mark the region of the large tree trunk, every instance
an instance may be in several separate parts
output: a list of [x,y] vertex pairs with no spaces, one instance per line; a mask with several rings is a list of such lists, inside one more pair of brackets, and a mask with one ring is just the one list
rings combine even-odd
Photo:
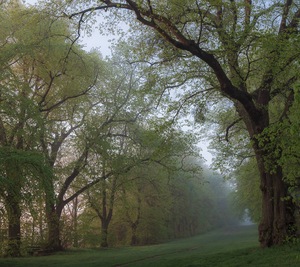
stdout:
[[261,169],[261,180],[262,202],[262,217],[261,221],[259,225],[259,240],[262,247],[270,247],[270,246],[283,244],[290,237],[294,236],[296,232],[295,223],[294,213],[295,207],[289,195],[288,190],[288,185],[284,182],[282,172],[280,167],[276,167],[276,172],[268,173]]
[[[250,113],[245,111],[244,107],[238,106],[237,110],[243,119],[246,125],[251,138],[255,154],[260,175],[260,187],[262,194],[262,217],[259,226],[259,241],[262,247],[270,247],[274,245],[280,245],[296,234],[296,228],[294,215],[295,207],[288,191],[289,186],[284,180],[283,173],[278,161],[280,156],[276,154],[275,147],[267,134],[263,131],[270,126],[269,121],[269,114],[267,109],[262,109],[261,114],[256,120],[252,119],[256,116],[249,116]],[[269,100],[269,94],[265,92],[262,92],[258,101],[262,106],[266,106]]]
[[264,127],[256,127],[261,131],[255,135],[253,145],[256,156],[257,163],[260,175],[260,187],[262,194],[262,217],[259,226],[259,241],[262,247],[270,247],[274,245],[281,245],[296,233],[295,217],[294,216],[295,206],[290,195],[288,190],[289,186],[284,180],[282,169],[278,163],[278,156],[274,150],[267,147],[272,147],[272,144],[268,136],[264,136],[264,141],[259,145],[257,138],[262,138],[257,134],[263,133],[262,129],[266,129],[268,125]]
[[61,212],[56,209],[54,205],[52,205],[52,207],[50,211],[47,211],[47,217],[48,231],[48,235],[47,246],[46,244],[47,249],[54,251],[59,251],[63,250],[63,249],[60,238],[60,218]]

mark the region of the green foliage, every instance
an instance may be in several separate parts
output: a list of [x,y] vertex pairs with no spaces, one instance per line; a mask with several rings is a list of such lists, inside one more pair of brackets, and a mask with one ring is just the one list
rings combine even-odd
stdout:
[[228,179],[232,179],[234,170],[238,169],[243,163],[245,161],[254,156],[253,149],[252,150],[250,139],[244,124],[241,120],[232,103],[225,101],[221,104],[216,104],[211,109],[210,121],[208,121],[208,125],[213,129],[207,134],[211,139],[209,146],[215,156],[212,166]]
[[0,150],[0,164],[2,172],[2,176],[0,182],[2,188],[4,188],[11,183],[14,183],[14,181],[10,179],[10,177],[5,174],[5,168],[8,166],[20,170],[19,176],[23,178],[23,183],[27,182],[31,183],[27,179],[32,175],[35,179],[39,181],[41,185],[47,184],[47,180],[51,179],[53,174],[52,175],[52,170],[47,164],[42,154],[38,152],[34,151],[27,151],[19,150],[9,147],[2,147]]
[[232,205],[234,206],[239,218],[242,219],[246,215],[250,217],[253,222],[259,222],[261,217],[261,193],[259,189],[260,184],[259,173],[254,158],[247,161],[236,170],[234,174],[235,180],[235,190],[232,194]]
[[17,165],[31,165],[35,167],[39,171],[41,170],[41,166],[46,163],[43,157],[40,153],[33,151],[29,151],[19,150],[14,148],[8,147],[1,147],[0,152],[0,161],[2,165],[4,165],[10,162],[12,162],[16,164]]
[[283,168],[286,178],[292,185],[298,184],[298,180],[300,176],[299,167],[298,169],[300,156],[299,153],[300,150],[299,135],[300,126],[299,121],[299,110],[300,100],[299,91],[299,87],[296,87],[294,96],[295,100],[291,108],[287,119],[283,122],[282,127],[282,137],[279,144],[282,151],[281,157],[280,159],[280,163]]
[[[199,164],[191,159],[185,159],[189,164],[189,171],[173,163],[180,164],[180,158],[174,161],[164,161],[159,164],[155,161],[137,165],[126,174],[120,175],[116,178],[110,177],[89,191],[88,198],[93,208],[97,206],[98,211],[103,215],[103,194],[105,190],[106,211],[113,207],[113,216],[109,228],[109,246],[115,246],[127,244],[142,245],[156,243],[175,238],[190,236],[211,230],[211,229],[233,223],[232,216],[228,201],[229,188],[222,184],[222,177],[207,171],[203,175],[200,171]],[[94,227],[89,228],[85,225],[92,222],[83,218],[93,218],[92,225],[99,221],[97,214],[90,209],[86,207],[79,222],[83,230],[88,228],[90,230],[81,232],[85,238],[81,243],[92,247],[94,243],[94,237],[99,235]],[[198,172],[190,166],[197,166]],[[115,187],[110,187],[115,180]],[[93,238],[89,240],[88,234]],[[92,232],[96,232],[93,237]]]
[[275,172],[278,165],[283,168],[285,181],[286,180],[291,186],[295,186],[300,176],[298,165],[299,165],[299,142],[298,133],[300,128],[299,125],[299,118],[298,114],[299,106],[299,92],[298,87],[295,87],[293,94],[295,99],[286,117],[285,117],[279,122],[272,124],[270,127],[266,128],[260,136],[258,136],[259,146],[263,149],[265,156],[265,164],[270,172]]

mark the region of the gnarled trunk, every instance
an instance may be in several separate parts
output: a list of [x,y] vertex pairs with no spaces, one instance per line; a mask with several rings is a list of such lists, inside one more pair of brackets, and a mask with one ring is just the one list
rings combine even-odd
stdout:
[[[262,217],[259,226],[259,241],[262,247],[270,247],[274,245],[281,245],[289,238],[295,235],[296,231],[296,227],[294,215],[295,206],[288,191],[289,186],[284,180],[282,169],[278,162],[280,157],[276,151],[271,140],[267,133],[263,132],[270,126],[269,119],[269,114],[267,109],[262,109],[260,115],[256,120],[254,115],[249,116],[249,112],[245,112],[244,107],[239,106],[238,110],[246,125],[251,138],[255,154],[260,175],[260,187],[262,194]],[[258,103],[264,106],[269,102],[269,95],[264,91],[265,95],[261,93]]]
[[262,247],[270,247],[270,246],[283,244],[288,238],[295,235],[296,231],[294,214],[295,206],[290,197],[288,191],[288,185],[284,182],[281,168],[277,166],[276,171],[270,173],[263,171],[265,170],[261,170],[261,180],[262,202],[262,217],[261,221],[259,225],[259,240]]

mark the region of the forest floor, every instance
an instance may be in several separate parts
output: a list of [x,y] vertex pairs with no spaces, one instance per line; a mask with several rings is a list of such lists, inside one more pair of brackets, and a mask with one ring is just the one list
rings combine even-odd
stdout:
[[300,245],[286,246],[268,249],[260,249],[257,240],[257,227],[253,225],[251,226],[241,226],[221,229],[190,238],[182,239],[162,244],[156,245],[136,247],[128,247],[104,249],[85,249],[71,250],[61,253],[49,256],[33,257],[10,259],[0,259],[0,267],[81,267],[79,266],[88,267],[139,267],[204,267],[242,267],[246,266],[263,267],[273,267],[277,266],[296,267],[300,266]]

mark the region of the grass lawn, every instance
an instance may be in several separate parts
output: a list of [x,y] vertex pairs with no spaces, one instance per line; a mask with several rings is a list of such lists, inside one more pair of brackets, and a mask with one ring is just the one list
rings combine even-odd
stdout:
[[46,267],[50,266],[63,267],[103,267],[131,266],[152,267],[197,267],[211,267],[222,266],[226,267],[261,266],[278,266],[296,267],[300,266],[300,246],[291,247],[287,246],[269,249],[261,249],[258,247],[256,226],[242,226],[234,228],[218,230],[191,238],[178,240],[158,245],[135,247],[131,247],[104,249],[91,249],[73,250],[49,256],[21,258],[13,259],[0,259],[0,267]]

